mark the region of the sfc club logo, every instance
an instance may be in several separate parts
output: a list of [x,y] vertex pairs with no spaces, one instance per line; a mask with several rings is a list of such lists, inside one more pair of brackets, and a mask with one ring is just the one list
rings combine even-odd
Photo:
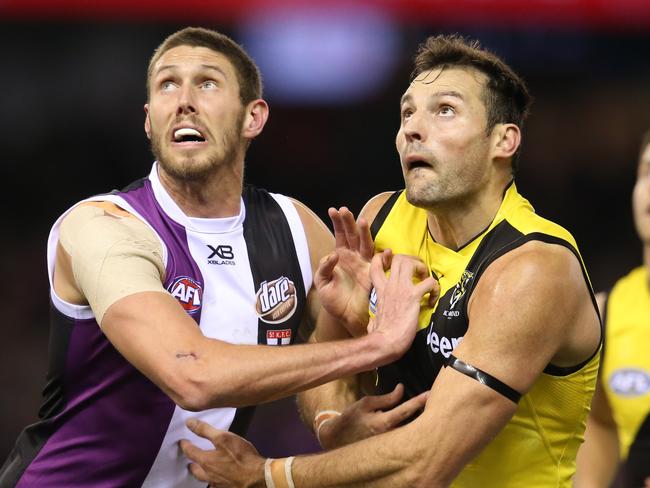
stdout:
[[283,329],[281,330],[268,330],[266,333],[267,345],[289,345],[291,341],[291,329]]
[[177,299],[181,306],[190,314],[195,313],[200,309],[202,296],[202,286],[195,280],[185,275],[174,280],[168,289],[172,296]]
[[297,302],[296,291],[294,283],[286,277],[283,276],[272,281],[266,281],[262,282],[259,289],[256,294],[256,301],[255,308],[257,314],[262,321],[271,324],[276,324],[288,320],[294,313],[297,307]]

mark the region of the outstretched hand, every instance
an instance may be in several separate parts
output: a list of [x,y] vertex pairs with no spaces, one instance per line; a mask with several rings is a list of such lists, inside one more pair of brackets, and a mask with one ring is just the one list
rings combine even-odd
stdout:
[[402,403],[399,403],[405,393],[403,384],[398,384],[392,392],[382,395],[368,395],[348,406],[339,416],[332,418],[322,425],[319,431],[319,439],[324,448],[331,449],[343,446],[396,428],[419,411],[423,409],[426,403],[429,392],[425,392]]
[[210,440],[217,450],[203,450],[186,440],[180,440],[181,451],[192,461],[188,468],[192,475],[199,481],[208,483],[210,487],[225,488],[241,488],[253,486],[264,482],[264,460],[250,442],[230,432],[218,430],[206,423],[195,419],[189,419],[186,426],[194,433],[199,436]]
[[372,287],[369,272],[369,267],[374,248],[368,224],[363,218],[356,222],[353,215],[345,206],[338,210],[330,207],[328,214],[333,224],[337,249],[322,259],[314,278],[314,282],[319,294],[319,298],[324,308],[334,317],[341,321],[354,337],[365,333],[368,322],[368,299]]
[[[400,358],[408,349],[414,339],[418,326],[418,319],[423,297],[428,294],[428,302],[430,306],[434,305],[439,296],[440,288],[436,279],[432,277],[426,265],[416,258],[404,255],[392,255],[391,251],[387,249],[373,257],[370,270],[370,275],[377,294],[377,310],[375,316],[368,325],[368,333],[380,333],[385,335],[387,343],[393,345],[394,360]],[[385,273],[390,268],[390,274]]]

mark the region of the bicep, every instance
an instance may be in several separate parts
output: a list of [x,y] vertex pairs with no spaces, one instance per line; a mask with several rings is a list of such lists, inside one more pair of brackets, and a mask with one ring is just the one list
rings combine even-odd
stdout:
[[334,249],[334,237],[323,221],[312,211],[306,206],[295,199],[291,199],[296,209],[304,229],[309,249],[312,272],[315,273],[319,265],[321,259],[328,254]]
[[570,251],[560,246],[541,243],[529,243],[505,255],[488,267],[475,289],[468,306],[469,324],[468,331],[455,353],[457,357],[490,374],[522,394],[528,391],[541,373],[551,363],[564,367],[578,364],[589,357],[598,346],[599,334],[598,320],[579,264]]

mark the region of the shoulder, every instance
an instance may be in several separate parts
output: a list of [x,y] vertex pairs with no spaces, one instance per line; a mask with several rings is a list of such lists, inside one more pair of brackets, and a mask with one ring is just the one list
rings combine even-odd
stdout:
[[103,247],[124,239],[134,240],[139,242],[150,241],[159,246],[158,239],[148,225],[132,214],[110,201],[87,201],[81,203],[68,212],[61,220],[59,238],[65,249],[69,251],[74,247],[82,247],[89,242],[96,243],[103,243]]
[[297,212],[305,232],[310,253],[311,266],[313,270],[317,269],[320,259],[329,253],[334,249],[334,237],[326,225],[311,209],[301,202],[293,198],[289,198]]
[[482,313],[488,310],[498,314],[507,309],[523,314],[527,312],[545,315],[552,311],[557,317],[562,316],[568,319],[575,313],[575,309],[585,298],[589,297],[589,289],[581,264],[575,254],[566,246],[539,241],[530,241],[502,255],[489,265],[480,278],[470,299],[470,314],[474,304],[478,305],[477,309]]
[[521,286],[529,286],[538,287],[547,283],[555,287],[564,288],[570,285],[584,284],[584,276],[581,263],[571,249],[563,245],[536,240],[531,240],[497,258],[494,262],[489,265],[484,274],[482,280],[492,285],[510,281]]
[[396,191],[386,191],[374,196],[365,204],[360,213],[358,217],[365,219],[370,225],[374,221],[377,215],[382,208],[393,195],[397,193]]

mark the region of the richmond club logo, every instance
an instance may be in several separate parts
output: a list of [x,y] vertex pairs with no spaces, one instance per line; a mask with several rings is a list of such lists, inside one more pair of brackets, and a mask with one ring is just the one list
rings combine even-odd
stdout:
[[176,298],[185,311],[191,314],[195,313],[201,308],[202,290],[202,286],[195,280],[185,275],[174,280],[168,288],[168,290],[174,298]]
[[256,301],[255,308],[257,314],[262,321],[271,324],[276,324],[288,320],[294,313],[297,307],[297,302],[296,291],[294,283],[286,277],[283,276],[272,281],[266,281],[262,282],[259,289],[256,294]]
[[466,293],[469,281],[475,276],[472,272],[465,270],[462,275],[461,278],[455,287],[450,298],[450,310],[454,309],[455,306],[460,299]]

